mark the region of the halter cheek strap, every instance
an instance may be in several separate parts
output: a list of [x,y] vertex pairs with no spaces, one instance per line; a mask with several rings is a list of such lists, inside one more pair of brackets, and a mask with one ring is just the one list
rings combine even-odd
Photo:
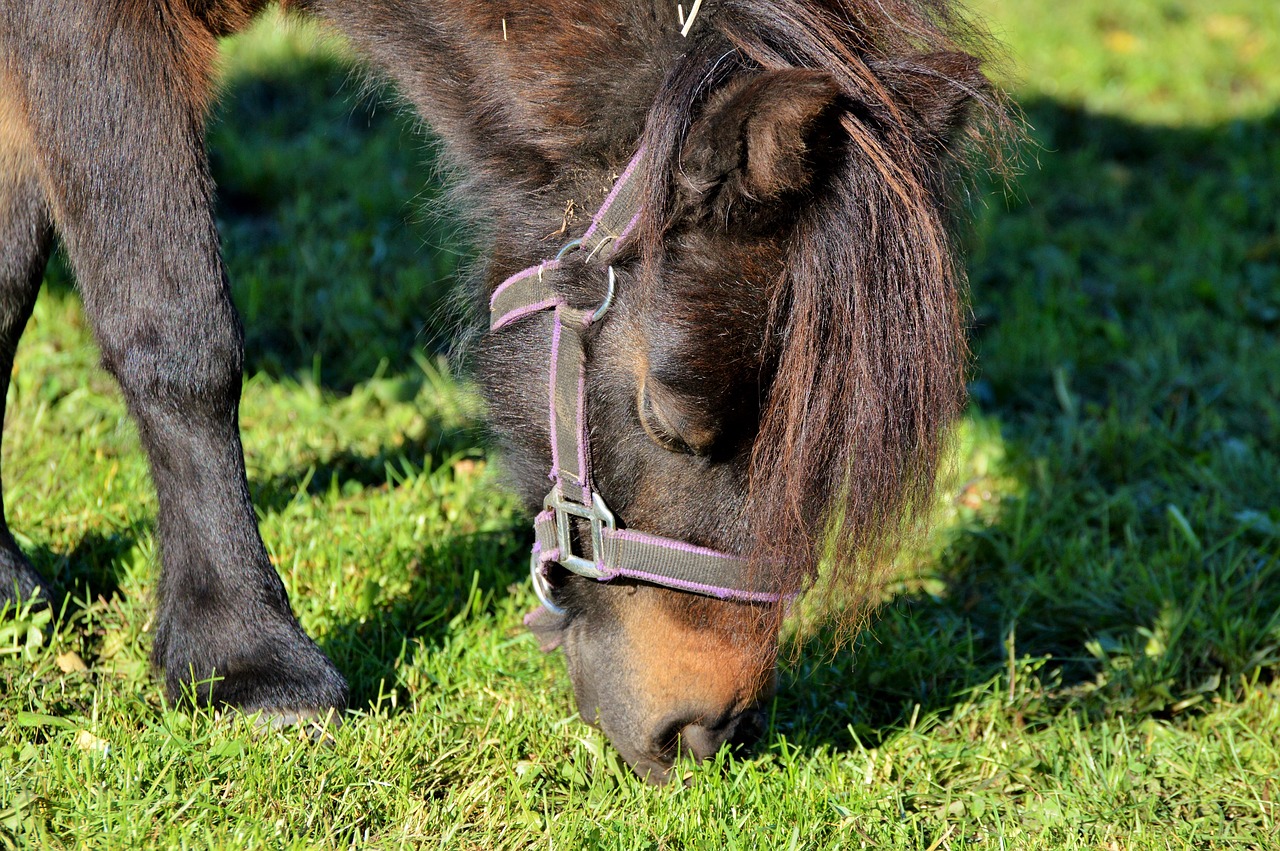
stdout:
[[[552,459],[550,474],[553,486],[544,501],[544,510],[534,518],[535,542],[531,559],[532,582],[542,604],[553,613],[563,613],[552,601],[547,571],[553,562],[576,574],[601,581],[625,577],[721,599],[755,602],[776,602],[786,598],[748,570],[748,562],[741,557],[680,541],[629,529],[619,529],[615,517],[591,482],[589,436],[586,413],[584,334],[592,324],[603,319],[614,297],[616,280],[612,267],[608,265],[608,292],[601,306],[593,311],[572,308],[548,280],[563,263],[566,252],[575,248],[586,252],[588,261],[604,263],[639,221],[644,151],[642,147],[619,177],[582,237],[569,244],[555,257],[512,275],[496,288],[490,299],[490,330],[496,332],[528,316],[548,310],[553,312],[549,359],[549,424]],[[584,521],[590,527],[590,555],[573,550],[574,518]]]

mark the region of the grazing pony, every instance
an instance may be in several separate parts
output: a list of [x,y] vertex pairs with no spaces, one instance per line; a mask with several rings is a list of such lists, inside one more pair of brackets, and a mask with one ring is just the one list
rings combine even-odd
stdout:
[[[475,289],[492,322],[478,349],[478,373],[513,485],[536,515],[532,578],[543,604],[527,620],[546,647],[563,647],[582,718],[600,727],[639,774],[661,782],[680,753],[699,758],[759,734],[762,704],[772,696],[779,627],[787,599],[812,585],[822,561],[838,589],[866,587],[903,525],[927,505],[942,440],[963,401],[962,279],[948,234],[949,198],[968,140],[1000,110],[963,23],[943,0],[699,0],[687,11],[672,0],[455,0],[287,0],[286,7],[327,21],[422,114],[463,176],[457,195],[484,226],[488,251]],[[306,720],[346,706],[345,680],[299,626],[257,531],[237,428],[243,339],[220,255],[203,129],[214,81],[218,37],[244,28],[268,0],[0,0],[0,391],[57,234],[69,257],[107,370],[118,380],[149,459],[158,497],[161,564],[153,657],[175,699],[193,682],[198,700],[260,712],[277,723]],[[0,600],[50,594],[0,519]]]

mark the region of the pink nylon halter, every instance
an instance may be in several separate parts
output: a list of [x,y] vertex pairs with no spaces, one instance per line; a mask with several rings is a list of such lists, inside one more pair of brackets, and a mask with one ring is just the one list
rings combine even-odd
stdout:
[[[605,315],[614,297],[615,275],[606,262],[636,226],[640,217],[640,185],[645,151],[642,146],[622,172],[581,238],[568,244],[558,255],[510,276],[495,289],[490,299],[491,330],[496,332],[521,319],[546,310],[553,310],[549,383],[549,407],[552,462],[550,477],[554,484],[534,522],[536,539],[531,557],[531,574],[535,590],[546,609],[561,612],[551,599],[548,566],[555,562],[574,573],[603,582],[626,577],[719,599],[752,602],[777,602],[791,597],[757,581],[744,558],[697,545],[629,529],[617,529],[615,518],[591,482],[589,436],[586,418],[585,360],[582,333]],[[587,259],[605,263],[608,272],[609,290],[603,305],[593,312],[572,308],[546,279],[564,264],[567,252],[575,248],[587,251]],[[590,559],[572,552],[572,517],[590,524],[592,551]]]

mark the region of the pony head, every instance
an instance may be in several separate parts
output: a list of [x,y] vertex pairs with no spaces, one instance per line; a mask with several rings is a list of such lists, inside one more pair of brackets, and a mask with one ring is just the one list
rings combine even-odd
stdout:
[[[783,601],[812,587],[822,565],[828,586],[856,599],[876,584],[900,534],[927,507],[945,434],[963,404],[966,354],[961,317],[962,276],[949,233],[952,191],[978,111],[999,117],[998,98],[938,4],[735,0],[713,5],[688,43],[654,36],[639,41],[666,51],[661,61],[637,51],[630,62],[664,69],[642,108],[630,150],[644,150],[637,225],[607,251],[614,289],[607,317],[583,330],[583,409],[593,485],[625,528],[744,558],[742,584],[774,592],[756,600],[724,599],[627,576],[605,582],[548,564],[554,610],[540,609],[528,621],[545,645],[565,652],[581,716],[602,729],[639,773],[661,782],[679,755],[705,758],[724,744],[752,741],[762,731],[762,708],[772,695]],[[534,506],[546,495],[551,437],[546,415],[551,319],[532,316],[485,338],[480,373],[516,485]],[[616,126],[564,165],[548,165],[555,190],[537,190],[543,199],[570,190],[597,203],[630,153]],[[572,257],[556,267],[549,284],[571,308],[588,312],[605,298],[605,265],[590,257]],[[528,241],[497,256],[532,260],[549,249]],[[575,544],[589,554],[591,532],[579,520]],[[490,290],[516,263],[493,268]],[[852,625],[863,612],[856,605],[842,614]]]

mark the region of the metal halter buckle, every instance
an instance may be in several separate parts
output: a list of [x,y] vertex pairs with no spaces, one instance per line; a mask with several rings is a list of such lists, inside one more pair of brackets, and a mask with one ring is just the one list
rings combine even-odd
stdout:
[[[603,554],[605,529],[616,530],[616,520],[599,493],[592,492],[592,505],[588,506],[564,499],[557,489],[553,489],[544,500],[544,509],[552,511],[555,517],[558,554],[556,561],[570,571],[588,578],[600,579],[608,575],[598,567]],[[592,550],[596,561],[573,554],[570,517],[582,518],[590,522]]]

